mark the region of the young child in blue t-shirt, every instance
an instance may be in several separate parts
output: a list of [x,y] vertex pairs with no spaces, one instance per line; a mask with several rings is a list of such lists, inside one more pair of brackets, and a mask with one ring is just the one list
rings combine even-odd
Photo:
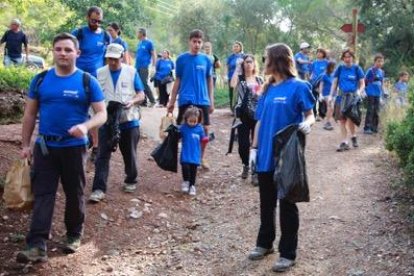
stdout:
[[396,101],[397,105],[402,106],[406,106],[407,104],[408,85],[409,77],[409,73],[407,72],[401,72],[399,75],[399,80],[394,85],[394,91],[397,95]]
[[208,142],[208,138],[205,134],[204,128],[201,124],[202,117],[201,110],[193,106],[186,109],[184,116],[184,124],[180,125],[180,130],[182,142],[181,154],[180,159],[182,170],[183,180],[181,188],[182,192],[187,193],[192,196],[196,195],[195,181],[196,181],[197,168],[201,163],[201,142]]

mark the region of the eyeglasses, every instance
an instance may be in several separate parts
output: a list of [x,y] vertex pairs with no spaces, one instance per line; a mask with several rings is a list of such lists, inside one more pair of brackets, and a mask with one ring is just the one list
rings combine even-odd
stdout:
[[103,22],[103,20],[95,19],[89,19],[90,23],[95,24],[102,24]]

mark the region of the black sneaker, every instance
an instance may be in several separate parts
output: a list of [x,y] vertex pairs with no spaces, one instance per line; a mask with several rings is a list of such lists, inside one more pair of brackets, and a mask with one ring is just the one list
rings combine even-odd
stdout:
[[16,261],[20,263],[26,263],[31,262],[35,263],[42,262],[46,262],[48,258],[46,253],[47,252],[39,248],[33,247],[27,249],[23,251],[18,252],[18,253],[16,257]]
[[243,165],[243,168],[241,176],[242,179],[247,179],[248,177],[249,170],[249,166],[247,165]]
[[370,129],[366,129],[365,131],[364,129],[364,134],[371,135],[373,134],[373,131]]
[[93,147],[89,156],[89,161],[94,164],[95,163],[98,151],[98,148],[97,147]]
[[81,244],[81,242],[80,237],[67,237],[67,239],[64,245],[63,249],[64,253],[68,254],[72,254],[76,252],[79,248]]
[[337,151],[338,152],[342,152],[350,149],[349,145],[347,143],[343,142],[338,146]]
[[359,147],[359,145],[357,141],[357,137],[352,137],[351,139],[353,147],[355,148]]
[[248,258],[250,260],[258,260],[262,259],[267,255],[274,253],[274,248],[272,248],[268,249],[260,247],[256,247],[249,253]]

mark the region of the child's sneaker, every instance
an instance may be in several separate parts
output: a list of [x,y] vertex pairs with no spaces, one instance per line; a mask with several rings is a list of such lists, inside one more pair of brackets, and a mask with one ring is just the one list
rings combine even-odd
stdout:
[[357,141],[357,137],[352,137],[351,139],[353,147],[355,148],[359,147],[359,145]]
[[181,191],[184,193],[188,193],[189,191],[189,182],[187,181],[183,181],[181,185]]
[[194,185],[193,185],[189,187],[189,193],[188,191],[189,195],[194,196],[196,195],[196,189]]

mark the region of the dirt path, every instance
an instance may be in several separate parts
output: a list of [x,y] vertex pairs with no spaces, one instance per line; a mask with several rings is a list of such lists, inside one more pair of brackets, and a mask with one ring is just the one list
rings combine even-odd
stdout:
[[[213,115],[214,129],[217,139],[209,145],[208,158],[212,166],[212,170],[198,174],[198,194],[195,199],[179,193],[180,174],[168,173],[160,170],[148,157],[156,142],[149,138],[141,141],[139,146],[140,184],[137,194],[131,195],[123,194],[120,189],[123,171],[122,161],[118,152],[113,159],[107,200],[99,205],[87,205],[87,220],[82,249],[77,253],[69,256],[62,255],[59,246],[64,233],[63,214],[64,195],[59,191],[51,241],[49,245],[49,263],[25,267],[14,262],[15,251],[23,247],[24,243],[18,234],[24,234],[28,226],[28,214],[7,211],[0,206],[0,275],[123,275],[272,275],[271,266],[278,255],[274,254],[261,261],[253,262],[246,259],[248,251],[254,246],[259,222],[258,189],[240,179],[241,165],[237,152],[225,157],[231,119],[227,111],[219,110]],[[309,137],[307,151],[308,169],[311,188],[311,202],[299,204],[301,222],[297,265],[287,275],[414,275],[413,230],[401,216],[394,192],[390,187],[399,177],[398,172],[386,153],[379,138],[374,136],[361,136],[359,149],[343,153],[334,152],[337,141],[337,130],[327,133],[318,122]],[[18,138],[19,126],[0,127],[0,172],[3,176],[11,160],[18,152],[15,144],[4,140],[14,141]],[[158,131],[159,117],[163,111],[150,111],[142,119],[150,121],[147,136],[152,137],[152,131]],[[138,211],[139,219],[129,217],[130,211]],[[86,195],[90,194],[91,173]]]

